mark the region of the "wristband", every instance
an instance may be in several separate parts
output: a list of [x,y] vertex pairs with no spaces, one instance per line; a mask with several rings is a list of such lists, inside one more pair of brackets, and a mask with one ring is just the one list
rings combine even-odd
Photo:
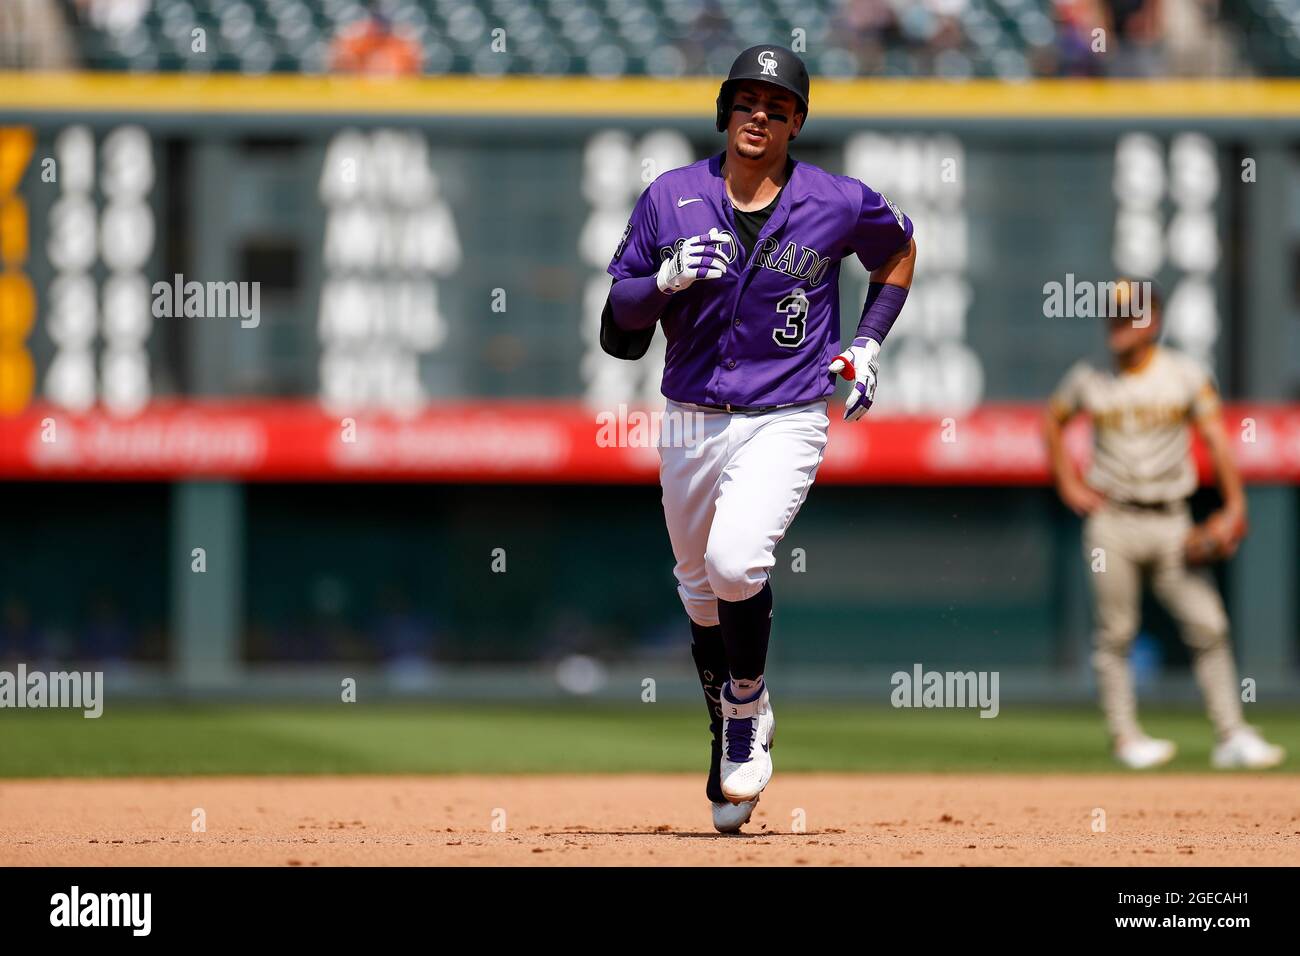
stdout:
[[854,343],[861,346],[861,339],[871,339],[881,344],[899,315],[908,295],[908,289],[887,283],[871,282],[869,288]]

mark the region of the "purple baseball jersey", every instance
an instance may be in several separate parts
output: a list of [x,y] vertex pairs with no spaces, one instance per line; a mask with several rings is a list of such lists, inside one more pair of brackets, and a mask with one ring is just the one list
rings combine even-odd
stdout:
[[719,247],[728,260],[728,272],[718,279],[700,280],[669,298],[660,320],[668,342],[661,391],[671,400],[712,405],[763,406],[793,404],[825,398],[834,391],[835,379],[826,368],[841,350],[838,279],[841,259],[855,253],[869,271],[882,265],[912,238],[913,224],[891,201],[852,177],[834,175],[808,163],[796,162],[775,208],[749,257],[738,240],[732,207],[721,172],[722,154],[662,174],[642,193],[607,271],[616,279],[652,276],[686,239],[717,229],[726,237]]

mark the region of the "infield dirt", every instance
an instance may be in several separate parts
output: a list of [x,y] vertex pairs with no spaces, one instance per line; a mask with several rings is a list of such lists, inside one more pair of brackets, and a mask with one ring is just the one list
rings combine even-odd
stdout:
[[[733,861],[785,865],[1300,865],[1300,803],[1293,775],[839,775],[778,773],[742,837],[714,834],[701,780],[694,775],[616,776],[286,777],[0,780],[0,865],[710,865]],[[206,832],[193,832],[194,810],[202,809]]]

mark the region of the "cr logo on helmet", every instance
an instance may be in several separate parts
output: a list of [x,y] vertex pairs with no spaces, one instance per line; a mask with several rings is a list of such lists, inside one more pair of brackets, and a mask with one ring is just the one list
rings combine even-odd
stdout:
[[796,113],[808,114],[809,78],[805,65],[794,52],[784,47],[763,45],[747,48],[737,56],[725,81],[721,84],[716,103],[716,128],[720,133],[727,129],[728,117],[732,110],[732,97],[736,87],[745,80],[757,80],[777,86],[792,94],[797,100]]

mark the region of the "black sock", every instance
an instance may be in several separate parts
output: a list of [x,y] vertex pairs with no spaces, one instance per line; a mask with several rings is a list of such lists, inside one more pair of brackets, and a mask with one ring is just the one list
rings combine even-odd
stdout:
[[691,621],[692,641],[691,650],[705,698],[712,738],[711,759],[706,786],[706,794],[711,801],[717,803],[726,802],[720,787],[720,770],[722,717],[720,705],[720,694],[729,674],[720,626],[704,626]]
[[743,601],[733,602],[718,600],[718,612],[730,677],[734,681],[757,682],[764,674],[770,636],[773,599],[769,580],[757,594]]

